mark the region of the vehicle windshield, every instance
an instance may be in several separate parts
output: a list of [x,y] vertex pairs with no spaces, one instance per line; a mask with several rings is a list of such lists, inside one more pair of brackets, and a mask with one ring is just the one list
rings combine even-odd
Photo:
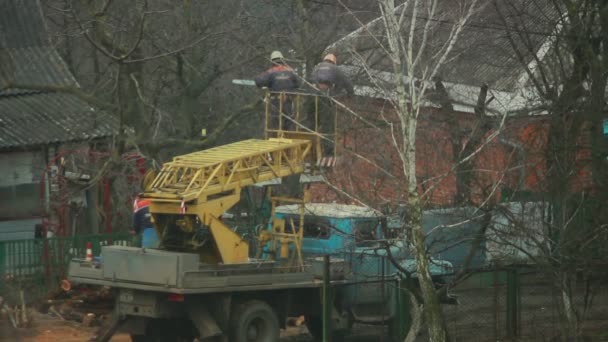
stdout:
[[[305,217],[304,222],[304,226],[303,237],[309,238],[322,239],[329,239],[330,235],[331,227],[330,221],[327,219],[315,217]],[[285,226],[287,232],[291,231],[292,222],[295,227],[295,231],[299,231],[300,220],[300,216],[287,216]]]
[[375,245],[378,238],[377,233],[379,225],[379,219],[372,219],[370,220],[353,220],[352,224],[356,243],[356,246],[367,247]]

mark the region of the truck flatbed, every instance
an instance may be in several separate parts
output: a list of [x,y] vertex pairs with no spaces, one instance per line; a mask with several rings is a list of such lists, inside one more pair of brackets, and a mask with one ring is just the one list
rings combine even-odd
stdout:
[[[322,282],[309,264],[303,269],[278,265],[274,262],[262,260],[236,264],[212,265],[200,263],[198,254],[120,246],[107,246],[102,248],[103,262],[92,262],[81,259],[72,259],[69,268],[69,280],[73,282],[132,289],[181,294],[197,294],[301,288],[321,288]],[[334,284],[346,284],[348,280],[332,280]]]

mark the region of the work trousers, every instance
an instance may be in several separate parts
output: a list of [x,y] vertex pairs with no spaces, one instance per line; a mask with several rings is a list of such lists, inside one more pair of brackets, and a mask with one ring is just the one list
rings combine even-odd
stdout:
[[270,96],[268,129],[275,130],[295,131],[296,126],[292,120],[295,120],[294,115],[293,102],[293,95],[284,94],[281,104],[281,97],[278,95],[274,95]]
[[[318,125],[317,132],[323,135],[321,141],[321,145],[324,157],[334,156],[335,134],[336,106],[332,99],[329,89],[319,91],[318,100],[318,113],[317,117]],[[309,111],[310,121],[312,124],[310,129],[314,129],[315,115],[314,110]]]

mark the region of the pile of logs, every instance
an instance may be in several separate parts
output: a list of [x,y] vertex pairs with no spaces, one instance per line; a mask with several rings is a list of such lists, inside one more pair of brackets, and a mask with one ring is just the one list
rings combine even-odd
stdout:
[[27,307],[25,303],[25,298],[24,291],[20,289],[20,304],[16,305],[8,305],[1,296],[0,299],[0,310],[3,316],[6,315],[14,328],[26,328],[30,326],[31,320],[31,312]]
[[111,314],[113,308],[115,296],[113,291],[108,287],[71,289],[73,288],[69,287],[66,292],[66,288],[50,293],[40,306],[39,311],[43,313],[50,313],[58,317],[63,320],[68,320],[80,322],[87,326],[98,325],[106,317]]
[[297,327],[302,326],[305,322],[305,317],[303,316],[299,316],[297,317],[288,317],[287,320],[287,325],[289,326],[293,326]]
[[[105,318],[111,315],[113,309],[115,298],[114,292],[108,287],[82,288],[72,288],[69,282],[65,281],[60,288],[49,293],[46,298],[39,303],[37,308],[39,312],[45,314],[49,313],[63,320],[68,320],[80,322],[87,326],[99,325]],[[32,323],[33,309],[26,306],[25,290],[19,289],[19,298],[9,299],[0,297],[0,319],[7,319],[14,328],[26,328],[30,327]],[[16,302],[19,304],[12,304]]]

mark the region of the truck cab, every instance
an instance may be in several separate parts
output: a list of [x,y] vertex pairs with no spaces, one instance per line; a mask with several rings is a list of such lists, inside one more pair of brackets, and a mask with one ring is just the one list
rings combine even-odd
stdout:
[[[406,270],[416,281],[416,263],[409,245],[401,239],[391,239],[386,236],[386,220],[383,214],[371,208],[353,205],[330,203],[310,203],[305,205],[302,247],[302,252],[305,258],[312,261],[314,268],[321,256],[329,255],[332,261],[332,275],[336,279],[342,278],[354,284],[341,288],[336,295],[340,297],[339,303],[352,321],[364,323],[387,323],[396,315],[396,281],[407,277],[399,268]],[[300,205],[282,205],[275,209],[275,216],[286,221],[286,230],[300,230]],[[431,265],[431,274],[438,282],[453,271],[451,262],[434,259]]]

